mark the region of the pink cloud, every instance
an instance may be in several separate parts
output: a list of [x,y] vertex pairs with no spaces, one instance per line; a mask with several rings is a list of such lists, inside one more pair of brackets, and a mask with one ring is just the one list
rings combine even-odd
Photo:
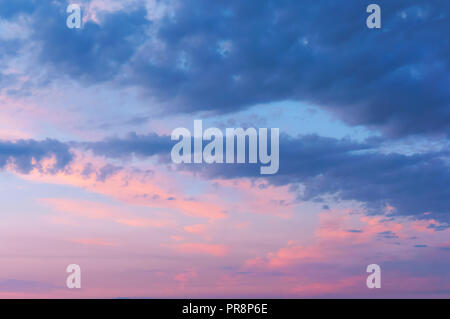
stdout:
[[266,214],[275,215],[284,218],[288,218],[292,217],[298,204],[296,202],[294,193],[289,191],[289,186],[276,186],[269,184],[262,179],[260,180],[252,180],[245,178],[238,178],[240,179],[226,180],[217,179],[212,182],[232,192],[238,198],[246,199],[235,204],[235,209],[245,212],[251,212],[259,214]]
[[[149,207],[175,210],[189,216],[200,217],[212,219],[221,219],[226,218],[223,207],[220,203],[220,199],[216,196],[208,195],[202,195],[195,198],[187,198],[183,193],[184,189],[176,193],[177,184],[167,175],[156,170],[151,174],[145,171],[134,170],[132,169],[118,171],[108,177],[106,182],[99,180],[94,172],[99,172],[101,168],[106,165],[103,161],[83,155],[77,151],[76,160],[71,164],[70,169],[51,175],[38,170],[33,170],[29,175],[21,175],[22,178],[39,182],[70,185],[82,188],[92,192],[109,196],[132,205],[148,206]],[[90,164],[93,172],[88,175],[84,173],[86,165]],[[165,185],[167,190],[160,186]]]
[[[153,227],[157,228],[168,227],[175,227],[176,223],[172,220],[168,219],[144,218],[136,218],[130,209],[124,210],[120,209],[115,206],[105,204],[91,201],[77,200],[58,198],[42,198],[37,201],[48,206],[53,210],[57,212],[70,214],[71,216],[87,218],[88,219],[101,219],[110,220],[120,224],[135,227]],[[71,219],[64,219],[64,216],[58,216],[48,219],[64,224],[75,224],[69,220]]]
[[85,245],[100,246],[117,246],[117,244],[113,242],[104,240],[103,239],[89,238],[80,238],[78,239],[69,239],[68,241],[70,242],[77,243]]
[[173,226],[174,222],[170,221],[158,220],[147,218],[142,218],[126,219],[120,218],[122,219],[116,219],[116,222],[130,226],[137,227],[149,227],[160,228],[164,227]]
[[198,277],[198,274],[196,270],[192,268],[189,268],[184,271],[175,275],[174,278],[174,280],[179,282],[180,284],[180,289],[183,290],[185,289],[185,285],[190,281]]
[[207,225],[203,224],[197,224],[195,225],[189,225],[184,227],[184,230],[187,232],[195,234],[201,234],[205,232],[206,228]]
[[316,282],[301,284],[298,285],[291,290],[294,295],[305,296],[314,296],[334,293],[339,294],[355,292],[362,289],[361,288],[365,282],[365,276],[354,276],[332,282]]
[[383,216],[369,216],[350,210],[337,210],[333,211],[327,211],[319,214],[319,223],[315,232],[316,237],[313,243],[305,244],[298,243],[294,240],[290,240],[287,245],[274,252],[269,252],[265,255],[247,259],[244,263],[244,268],[277,268],[314,262],[350,264],[354,262],[353,257],[370,259],[377,252],[381,252],[377,260],[381,262],[387,259],[394,260],[409,259],[420,253],[414,246],[418,243],[424,245],[441,247],[443,243],[448,242],[449,230],[436,231],[427,227],[434,220],[422,221],[413,220],[406,217],[400,217],[387,219]]
[[229,252],[229,248],[223,245],[214,244],[194,243],[183,243],[179,244],[173,245],[168,246],[182,253],[191,254],[203,254],[215,256],[220,257],[226,256]]

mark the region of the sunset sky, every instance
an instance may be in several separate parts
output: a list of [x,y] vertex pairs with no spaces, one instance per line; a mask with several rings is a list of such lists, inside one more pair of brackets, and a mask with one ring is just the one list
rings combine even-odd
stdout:
[[[86,0],[82,1],[0,0],[0,298],[322,298],[326,297],[391,298],[450,298],[450,2],[446,0],[301,1],[297,0]],[[202,119],[204,128],[280,128],[280,168],[275,175],[260,175],[260,164],[174,164],[171,160],[171,132],[178,127],[192,128],[195,119]],[[81,4],[83,25],[79,30],[66,27],[68,3]],[[82,289],[66,288],[67,265],[78,264],[82,272]],[[373,2],[381,7],[382,28],[368,29],[366,7]],[[382,288],[370,290],[366,285],[368,264],[381,266]]]

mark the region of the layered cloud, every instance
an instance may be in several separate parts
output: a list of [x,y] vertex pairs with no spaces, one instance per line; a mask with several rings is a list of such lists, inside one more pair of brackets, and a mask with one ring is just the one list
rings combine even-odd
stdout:
[[[450,124],[449,1],[378,0],[382,13],[382,29],[372,30],[366,27],[368,1],[322,1],[268,0],[264,1],[218,0],[82,0],[83,28],[74,30],[66,27],[68,1],[34,0],[0,0],[0,181],[1,195],[0,254],[6,261],[0,274],[0,296],[26,297],[129,297],[237,297],[448,296],[450,197],[449,142]],[[174,143],[169,134],[176,126],[185,126],[200,118],[216,127],[280,127],[280,170],[273,176],[261,176],[258,164],[173,164],[169,154]],[[66,291],[63,278],[66,265],[78,261],[87,274],[83,292]],[[365,266],[378,262],[383,268],[383,290],[365,290]]]
[[48,160],[52,162],[45,166],[49,172],[55,173],[65,168],[70,163],[73,158],[73,156],[69,149],[69,146],[56,140],[48,139],[43,141],[30,140],[4,141],[0,141],[0,168],[3,168],[8,165],[11,165],[21,173],[27,173],[36,168],[41,169],[43,160]]
[[[433,213],[436,219],[448,221],[450,192],[448,187],[449,173],[448,160],[450,153],[445,149],[435,152],[407,154],[381,152],[379,148],[382,144],[380,139],[371,139],[361,142],[344,139],[327,138],[314,135],[302,136],[295,138],[283,135],[280,141],[280,169],[277,174],[266,178],[267,182],[276,186],[289,185],[299,200],[326,202],[336,200],[355,200],[365,204],[371,213],[381,213],[388,202],[396,208],[391,214],[422,216],[426,213]],[[146,158],[157,155],[161,163],[171,165],[169,154],[172,143],[168,136],[160,136],[155,134],[141,135],[132,133],[123,138],[110,138],[97,142],[71,143],[67,144],[52,140],[38,142],[33,140],[20,140],[16,142],[3,142],[0,146],[2,166],[11,163],[22,173],[29,172],[45,158],[55,158],[51,168],[53,173],[64,168],[72,161],[70,146],[92,151],[95,155],[111,159],[119,159]],[[192,172],[210,180],[219,179],[260,178],[258,166],[249,164],[216,165],[200,164],[185,164],[174,168]],[[80,171],[81,177],[87,178],[94,174],[96,181],[103,181],[120,173],[123,167],[106,163],[94,170],[91,163],[87,162]],[[169,198],[174,196],[160,194],[159,196]]]
[[[319,224],[316,230],[315,242],[301,243],[295,240],[288,241],[286,245],[273,252],[247,260],[242,268],[251,273],[277,273],[291,279],[286,281],[285,285],[291,287],[291,294],[298,296],[356,296],[361,294],[365,296],[381,296],[377,292],[369,293],[362,289],[365,277],[362,272],[358,276],[355,267],[363,270],[366,265],[374,262],[382,266],[385,285],[383,291],[383,296],[407,295],[410,290],[423,295],[444,294],[448,291],[448,273],[442,268],[448,261],[448,255],[441,252],[441,243],[448,235],[448,231],[438,232],[422,226],[434,221],[418,221],[404,218],[368,217],[357,211],[349,210],[332,210],[319,213]],[[436,270],[428,280],[423,279],[423,270],[431,263],[436,264]],[[402,268],[405,263],[412,263],[408,269]],[[388,232],[392,236],[385,236]]]
[[[110,81],[127,86],[137,86],[172,110],[191,112],[204,110],[217,113],[230,112],[256,104],[293,99],[310,103],[331,111],[352,125],[363,125],[379,129],[389,135],[400,136],[415,134],[448,134],[450,96],[448,90],[449,48],[445,36],[450,26],[444,14],[449,9],[446,1],[422,3],[408,1],[380,1],[379,5],[383,8],[383,29],[370,31],[365,25],[365,9],[369,2],[353,3],[337,3],[331,0],[313,4],[291,0],[267,1],[256,6],[254,2],[194,0],[167,2],[168,10],[161,10],[143,1],[135,1],[119,10],[112,3],[103,8],[97,6],[96,18],[85,21],[83,30],[70,30],[65,25],[65,2],[30,1],[2,4],[1,17],[8,19],[21,15],[29,15],[33,32],[30,38],[39,53],[36,59],[48,69],[48,80],[63,75],[88,83]],[[85,2],[85,9],[90,9],[89,2]],[[163,12],[157,15],[150,11]]]
[[[333,200],[355,200],[366,204],[370,212],[381,213],[386,203],[390,203],[396,207],[395,214],[420,216],[428,212],[436,213],[437,218],[448,221],[450,191],[448,187],[449,173],[449,152],[445,147],[440,151],[424,153],[403,154],[396,152],[385,152],[380,149],[384,141],[378,137],[359,142],[347,138],[341,139],[329,138],[312,135],[293,137],[282,135],[280,141],[280,168],[277,174],[266,178],[268,182],[277,185],[293,185],[299,200],[309,200],[326,202],[327,198]],[[140,136],[130,134],[123,138],[107,139],[101,142],[87,143],[81,144],[83,148],[90,149],[95,154],[109,158],[144,157],[159,155],[164,163],[170,164],[169,152],[171,143],[168,136],[158,136],[154,134]],[[213,165],[184,164],[180,169],[194,172],[208,179],[260,178],[259,167],[251,164]]]

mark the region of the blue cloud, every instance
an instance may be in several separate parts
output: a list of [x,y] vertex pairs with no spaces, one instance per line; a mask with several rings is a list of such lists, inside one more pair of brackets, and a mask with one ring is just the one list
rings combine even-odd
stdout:
[[[297,193],[299,199],[326,203],[330,196],[334,200],[355,200],[365,203],[370,213],[382,213],[387,203],[398,209],[394,214],[421,216],[426,212],[432,212],[434,218],[450,222],[450,189],[447,184],[450,179],[450,171],[448,165],[449,151],[444,151],[408,155],[396,153],[382,153],[377,149],[384,141],[379,138],[371,138],[359,143],[347,138],[339,139],[310,135],[291,137],[283,134],[280,138],[280,168],[277,174],[263,177],[270,183],[276,185],[291,185],[291,190]],[[123,138],[110,138],[103,141],[74,144],[85,149],[92,150],[94,154],[112,158],[126,158],[131,156],[144,157],[157,155],[163,163],[171,164],[170,149],[174,142],[167,136],[159,136],[155,134],[141,135],[132,133]],[[229,179],[245,177],[254,178],[261,178],[258,165],[246,164],[181,164],[176,167],[181,170],[195,171],[206,179],[224,178]],[[305,188],[299,188],[300,183]]]
[[27,140],[22,139],[14,142],[8,141],[0,141],[0,169],[5,167],[8,163],[13,162],[16,169],[23,173],[27,173],[36,168],[40,168],[40,161],[46,159],[54,157],[55,161],[54,165],[50,172],[56,172],[65,168],[73,159],[73,155],[70,151],[68,145],[52,139],[47,139],[43,141],[36,141],[31,139]]
[[40,61],[50,69],[49,78],[67,75],[85,83],[112,81],[125,86],[139,86],[172,110],[188,112],[209,111],[219,113],[232,112],[259,103],[287,100],[298,100],[317,105],[334,113],[351,125],[363,125],[380,130],[391,137],[420,134],[448,134],[450,122],[449,60],[450,44],[447,38],[450,28],[447,14],[450,10],[450,2],[442,0],[427,2],[404,0],[393,1],[383,0],[377,1],[382,9],[382,29],[370,31],[365,25],[366,7],[371,1],[339,2],[328,0],[313,2],[286,0],[246,1],[236,0],[225,1],[191,0],[182,1],[154,26],[146,17],[147,12],[144,6],[122,11],[101,14],[101,23],[87,22],[82,30],[70,30],[65,27],[65,2],[37,1],[6,2],[0,14],[7,18],[19,14],[29,14],[33,22],[33,40],[41,49],[39,53]]
[[145,39],[145,29],[150,23],[145,17],[147,12],[143,6],[129,12],[122,11],[102,14],[102,25],[90,21],[86,22],[81,29],[69,29],[66,25],[67,12],[65,12],[66,6],[62,4],[58,5],[47,4],[40,6],[38,11],[33,16],[34,38],[42,46],[38,56],[41,62],[53,68],[52,76],[60,77],[57,75],[68,75],[74,78],[89,83],[103,82],[112,79],[119,74],[121,68],[133,55],[137,47],[142,44]]

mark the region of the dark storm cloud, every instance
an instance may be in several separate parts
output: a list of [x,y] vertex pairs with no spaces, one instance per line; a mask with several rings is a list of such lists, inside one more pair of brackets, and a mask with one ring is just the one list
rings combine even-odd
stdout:
[[[423,215],[426,211],[439,215],[443,219],[450,222],[450,182],[449,151],[408,155],[393,153],[381,153],[377,149],[381,142],[377,140],[370,140],[362,143],[354,142],[350,140],[329,138],[312,135],[294,138],[284,135],[280,136],[280,167],[277,174],[263,177],[269,182],[275,185],[302,184],[305,188],[292,190],[298,192],[298,199],[325,202],[330,195],[336,200],[355,200],[365,203],[370,212],[382,212],[388,203],[396,208],[396,214],[407,215]],[[220,178],[259,177],[259,165],[242,164],[220,165],[185,165],[181,168],[195,171],[207,178]]]
[[[134,67],[138,81],[149,85],[153,93],[165,98],[179,97],[177,106],[186,111],[205,110],[229,112],[254,104],[289,99],[308,101],[333,111],[349,123],[377,127],[392,135],[437,132],[449,132],[450,115],[449,64],[450,43],[447,36],[450,26],[448,15],[450,5],[448,1],[378,1],[382,8],[383,26],[382,30],[369,30],[365,25],[367,1],[201,1],[182,1],[174,17],[167,17],[157,35],[165,44],[164,59],[150,64],[145,54],[135,61]],[[182,60],[184,67],[173,67],[180,65]]]
[[122,138],[115,137],[113,138],[108,138],[102,141],[94,142],[76,143],[72,144],[91,151],[96,155],[112,158],[124,158],[133,155],[139,157],[145,157],[160,154],[169,154],[171,149],[171,142],[169,136],[160,136],[154,133],[146,135],[138,135],[133,132]]
[[[268,183],[275,185],[291,185],[291,190],[297,193],[299,200],[308,200],[326,203],[331,197],[335,200],[354,200],[365,203],[370,213],[383,212],[387,204],[397,208],[392,214],[424,216],[424,212],[432,212],[434,217],[450,222],[450,175],[449,164],[450,152],[445,150],[439,152],[407,155],[396,153],[380,153],[379,148],[383,143],[383,139],[373,138],[360,143],[347,138],[339,139],[310,135],[295,137],[280,135],[280,168],[276,175],[260,176],[260,164],[177,164],[176,169],[191,171],[207,179],[258,178],[265,178]],[[99,142],[78,144],[83,148],[92,150],[94,154],[114,158],[125,158],[131,155],[140,156],[149,156],[158,155],[163,163],[171,164],[170,149],[177,141],[170,141],[170,137],[152,134],[139,136],[133,133],[124,138],[112,138]]]
[[56,172],[63,169],[72,161],[73,157],[69,149],[68,145],[55,140],[49,139],[42,141],[37,141],[30,139],[28,140],[19,140],[14,142],[8,141],[0,141],[0,169],[4,168],[9,163],[13,163],[17,170],[22,173],[27,173],[36,168],[40,168],[40,161],[44,159],[54,158],[55,162],[51,172]]
[[32,40],[40,46],[40,62],[53,67],[53,75],[67,74],[76,79],[91,82],[113,80],[126,86],[133,85],[140,86],[154,98],[173,110],[191,112],[206,110],[219,113],[235,111],[256,104],[290,99],[308,102],[330,110],[352,125],[364,125],[379,129],[393,136],[403,136],[412,134],[449,133],[450,113],[450,74],[449,70],[450,44],[448,37],[450,29],[450,4],[447,0],[421,1],[417,0],[377,1],[382,9],[382,29],[369,31],[365,23],[367,17],[366,6],[373,1],[337,1],[333,0],[311,1],[285,0],[248,1],[236,0],[178,0],[171,13],[154,25],[146,19],[146,9],[138,7],[122,11],[102,14],[100,24],[88,21],[81,30],[68,30],[65,25],[65,1],[56,2],[42,1],[37,2],[21,0],[5,2],[0,14],[9,17],[19,14],[31,14],[34,32]]
[[151,23],[145,17],[147,12],[144,7],[129,11],[122,11],[101,15],[102,19],[101,26],[93,22],[89,21],[84,24],[82,29],[69,29],[66,25],[67,15],[65,2],[59,2],[59,5],[48,4],[39,6],[36,12],[33,16],[34,36],[40,46],[40,61],[55,66],[54,73],[70,76],[91,83],[106,81],[112,79],[121,71],[121,67],[131,58],[138,46],[142,44],[145,39],[145,27]]
[[[30,19],[31,33],[30,41],[37,45],[39,67],[49,67],[47,83],[52,79],[67,75],[84,83],[93,83],[111,80],[121,71],[121,67],[133,56],[137,47],[145,41],[145,27],[151,24],[145,17],[147,13],[144,7],[128,8],[130,10],[99,14],[102,20],[101,26],[94,22],[88,21],[84,24],[82,29],[69,29],[66,25],[67,16],[66,9],[70,1],[59,0],[54,1],[44,0],[35,1],[31,0],[18,0],[12,1],[0,0],[0,18],[13,19],[20,15],[25,15]],[[82,5],[82,11],[88,7]],[[0,51],[0,58],[3,51],[3,47]]]

